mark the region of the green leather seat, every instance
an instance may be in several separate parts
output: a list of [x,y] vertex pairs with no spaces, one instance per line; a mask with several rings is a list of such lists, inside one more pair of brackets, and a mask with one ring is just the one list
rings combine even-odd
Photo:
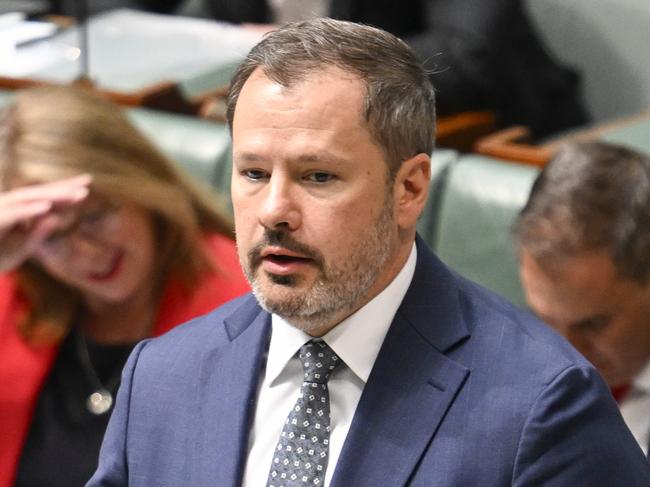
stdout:
[[194,76],[179,81],[178,84],[179,91],[187,98],[199,97],[204,94],[220,88],[228,86],[231,78],[239,64],[241,60],[227,62],[208,69]]
[[169,157],[178,163],[192,175],[203,182],[221,190],[224,186],[222,172],[230,170],[220,166],[229,163],[230,137],[226,126],[194,117],[138,108],[131,108],[126,111],[134,124],[160,149]]
[[474,155],[461,156],[449,169],[445,190],[440,203],[437,239],[433,248],[439,257],[459,273],[504,296],[516,304],[524,306],[525,302],[518,274],[517,259],[511,237],[511,226],[519,210],[525,203],[538,170],[534,167],[510,163]]
[[219,193],[225,196],[224,199],[230,210],[232,210],[232,203],[230,195],[232,168],[232,150],[231,139],[228,137],[228,148],[215,160],[214,175],[212,182],[213,188]]
[[12,99],[13,95],[14,92],[4,90],[0,90],[0,108],[7,105],[10,101]]
[[429,186],[429,195],[423,211],[418,221],[417,228],[418,233],[433,250],[437,238],[438,226],[440,203],[445,189],[447,176],[451,166],[455,163],[458,158],[458,153],[450,149],[435,149],[432,155],[431,162],[431,178]]
[[603,134],[600,140],[607,142],[625,145],[637,150],[650,154],[650,115],[632,123],[615,128]]

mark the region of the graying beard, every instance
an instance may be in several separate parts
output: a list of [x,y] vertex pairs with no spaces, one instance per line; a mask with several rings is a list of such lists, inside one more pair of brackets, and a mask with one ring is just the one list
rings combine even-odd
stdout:
[[[253,292],[261,306],[268,312],[279,315],[298,328],[307,332],[319,327],[328,321],[335,314],[353,310],[371,287],[389,257],[390,241],[386,237],[389,231],[391,209],[387,208],[382,214],[369,237],[374,243],[375,248],[368,252],[368,245],[360,246],[357,252],[351,258],[356,261],[354,268],[349,273],[344,269],[338,270],[333,274],[331,269],[326,269],[326,281],[320,280],[308,291],[302,295],[289,299],[272,300],[265,297],[262,292],[256,279],[249,275],[249,280],[252,284]],[[352,290],[347,286],[351,275],[358,284]],[[360,269],[360,259],[366,267]],[[294,282],[286,285],[294,285]],[[367,266],[369,260],[371,265]]]

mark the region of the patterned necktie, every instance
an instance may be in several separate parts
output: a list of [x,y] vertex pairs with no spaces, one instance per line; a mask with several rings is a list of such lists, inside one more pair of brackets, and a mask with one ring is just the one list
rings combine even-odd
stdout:
[[266,487],[285,487],[323,485],[328,461],[328,451],[330,427],[330,408],[327,381],[331,373],[341,361],[329,346],[324,341],[310,341],[301,347],[299,355],[304,371],[304,379],[298,399],[288,416],[276,447]]

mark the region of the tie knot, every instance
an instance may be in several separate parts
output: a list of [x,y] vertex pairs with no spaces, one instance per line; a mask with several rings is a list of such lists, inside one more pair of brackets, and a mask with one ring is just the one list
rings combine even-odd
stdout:
[[332,371],[338,366],[341,361],[331,348],[323,341],[312,341],[308,342],[300,348],[299,357],[302,363],[304,371],[304,382],[319,383],[326,383]]

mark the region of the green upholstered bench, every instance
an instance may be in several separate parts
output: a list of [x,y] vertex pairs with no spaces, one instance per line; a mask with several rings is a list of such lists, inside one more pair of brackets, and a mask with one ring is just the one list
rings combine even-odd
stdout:
[[431,164],[431,179],[429,187],[429,196],[423,212],[418,221],[417,230],[421,237],[432,247],[437,238],[440,203],[444,194],[447,177],[451,167],[455,164],[458,159],[458,152],[450,149],[436,149],[432,155]]
[[0,107],[2,107],[9,103],[11,99],[13,96],[13,92],[4,90],[0,90]]
[[646,117],[640,118],[634,122],[619,127],[615,127],[601,136],[601,140],[612,143],[625,145],[635,149],[646,153],[650,153],[650,112]]
[[440,197],[435,241],[430,242],[433,249],[442,260],[461,274],[504,296],[516,304],[524,306],[524,297],[518,274],[517,258],[511,239],[511,226],[519,210],[525,203],[538,170],[531,166],[515,164],[475,155],[466,155],[459,158],[448,170],[443,192]]
[[127,113],[133,122],[145,135],[149,137],[158,148],[188,171],[192,176],[216,188],[224,187],[223,173],[230,164],[230,137],[227,129],[224,125],[200,119],[190,116],[181,115],[140,108],[128,108]]

